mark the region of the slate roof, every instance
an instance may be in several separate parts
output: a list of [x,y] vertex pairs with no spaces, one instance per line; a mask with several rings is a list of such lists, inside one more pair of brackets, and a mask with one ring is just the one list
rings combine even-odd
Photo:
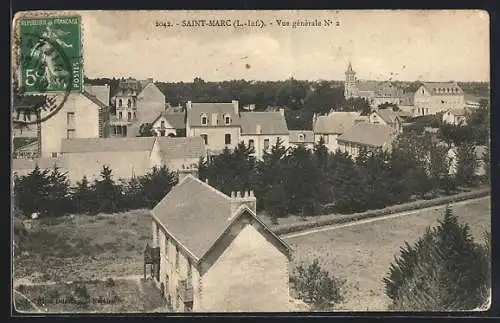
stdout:
[[193,255],[199,259],[205,254],[214,243],[219,235],[225,230],[229,223],[228,219],[231,215],[231,210],[230,197],[218,191],[207,184],[188,174],[182,182],[172,188],[170,192],[153,208],[152,213],[166,228],[173,236],[177,240],[189,250]]
[[183,112],[179,113],[167,113],[163,112],[155,118],[151,123],[153,124],[159,119],[163,116],[172,127],[176,129],[185,129],[186,127],[185,120],[185,116]]
[[206,156],[206,151],[204,143],[202,137],[157,137],[157,138],[161,153],[165,160],[179,159],[188,158],[197,158]]
[[[191,108],[187,109],[187,117],[189,121],[190,126],[195,127],[207,127],[212,126],[212,119],[215,112],[217,115],[217,121],[216,125],[219,127],[223,126],[230,127],[234,127],[235,125],[239,125],[240,117],[239,119],[239,114],[235,111],[233,103],[191,103]],[[231,119],[231,124],[226,126],[223,119],[225,114],[230,115]],[[205,113],[208,119],[208,125],[201,125],[201,116]]]
[[460,87],[456,82],[424,82],[423,85],[429,92],[432,95],[463,95],[464,93],[462,89]]
[[345,132],[355,124],[355,120],[360,117],[360,112],[334,112],[326,116],[319,116],[313,126],[314,133],[331,134],[341,134]]
[[386,83],[382,85],[376,90],[376,96],[381,97],[399,98],[403,96],[403,90],[397,86],[393,84],[389,83]]
[[257,134],[257,127],[259,124],[261,130],[260,134],[273,135],[284,135],[288,134],[288,129],[285,117],[279,112],[242,112],[240,119],[241,131],[242,135]]
[[393,111],[393,109],[389,107],[390,108],[381,109],[377,109],[379,110],[375,113],[387,123],[390,124],[392,124],[398,121],[399,117],[397,113]]
[[142,89],[142,90],[138,95],[138,97],[143,99],[146,100],[151,100],[162,99],[164,103],[165,99],[165,96],[154,83],[150,82],[148,82]]
[[146,151],[151,150],[155,141],[155,137],[117,137],[115,138],[89,138],[67,139],[62,139],[61,152],[64,153],[82,153],[89,152],[134,151]]
[[382,147],[384,144],[387,145],[391,144],[394,139],[395,139],[396,135],[394,131],[391,127],[385,125],[379,124],[362,123],[358,123],[352,127],[345,133],[337,138],[337,141],[350,142],[368,146],[377,147]]
[[85,84],[84,86],[84,90],[89,94],[95,97],[105,105],[108,106],[110,103],[110,89],[109,85],[95,85]]
[[[292,143],[314,143],[314,132],[310,130],[290,130],[289,133],[289,142]],[[298,140],[299,134],[303,134],[304,136],[304,141],[300,141]]]
[[363,92],[375,92],[379,89],[381,82],[377,81],[365,80],[360,80],[357,85],[358,89],[358,91]]
[[137,109],[136,114],[137,120],[139,124],[150,123],[152,123],[160,114],[164,113],[165,109],[165,107],[163,106],[159,106],[155,104],[147,104],[147,103],[142,105]]

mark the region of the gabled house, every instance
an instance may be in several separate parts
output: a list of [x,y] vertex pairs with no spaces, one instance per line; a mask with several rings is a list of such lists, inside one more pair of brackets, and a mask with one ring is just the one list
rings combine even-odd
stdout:
[[290,299],[289,292],[289,266],[292,255],[290,247],[267,227],[256,215],[256,200],[252,192],[238,193],[227,196],[191,174],[187,174],[179,182],[151,211],[152,219],[153,247],[155,259],[153,278],[163,292],[169,306],[175,312],[277,312],[289,310]]
[[171,170],[176,171],[187,165],[197,165],[200,158],[206,158],[205,148],[200,138],[141,137],[116,138],[95,138],[66,140],[62,141],[61,155],[71,183],[75,183],[86,176],[89,182],[99,178],[104,165],[111,168],[114,180],[127,179],[144,175],[149,172],[155,166],[159,167],[165,165]]
[[443,114],[442,118],[442,122],[447,124],[459,126],[465,126],[467,123],[467,113],[466,109],[462,108],[463,109],[449,109]]
[[302,146],[306,148],[307,149],[313,149],[315,143],[314,132],[310,130],[290,130],[289,133],[289,143],[290,147],[295,147]]
[[186,105],[186,111],[187,115],[186,122],[186,137],[202,137],[205,144],[210,155],[214,155],[222,152],[227,147],[231,149],[238,144],[241,132],[239,106],[238,101],[233,100],[231,103],[195,103],[188,101]]
[[402,121],[398,113],[394,111],[391,107],[387,107],[389,108],[375,110],[370,113],[368,122],[374,124],[381,124],[386,125],[392,128],[398,132],[402,132]]
[[265,151],[269,152],[271,148],[279,139],[284,147],[288,147],[289,143],[289,133],[283,109],[280,109],[276,112],[244,112],[240,114],[240,123],[241,129],[239,141],[245,143],[246,146],[253,147],[254,151],[254,155],[257,159],[261,159],[263,156]]
[[185,112],[177,113],[169,113],[161,112],[151,123],[151,130],[154,136],[162,137],[163,136],[179,136],[185,133]]
[[396,139],[398,132],[392,128],[384,124],[364,123],[358,123],[337,138],[340,151],[348,153],[352,158],[357,158],[361,149],[366,149],[368,152],[373,151],[385,151],[390,152],[392,148],[392,142]]
[[113,97],[111,100],[115,108],[115,113],[111,118],[110,122],[111,126],[111,135],[117,137],[134,137],[139,135],[140,126],[146,123],[150,123],[157,118],[160,114],[165,112],[166,104],[164,95],[157,87],[151,78],[150,78],[144,81],[140,81],[133,79],[128,79],[120,81],[118,92]]
[[37,165],[39,167],[40,171],[49,170],[49,171],[57,168],[63,173],[67,171],[64,160],[60,157],[54,158],[47,158],[22,159],[12,159],[12,175],[22,176],[26,175],[32,172]]
[[337,138],[348,130],[358,122],[364,122],[360,118],[361,116],[359,112],[342,112],[344,111],[336,112],[335,111],[323,116],[314,116],[313,119],[314,142],[318,143],[322,137],[327,148],[332,152],[336,151],[339,147],[337,142]]
[[375,97],[374,95],[372,107],[376,108],[382,104],[394,104],[398,106],[402,103],[404,94],[404,92],[401,88],[394,84],[390,82],[384,82],[379,86],[375,92]]
[[464,92],[456,82],[424,82],[415,93],[414,98],[415,111],[414,116],[430,115],[434,115],[443,111],[450,109],[464,108],[465,104],[464,99]]
[[[106,91],[109,91],[109,86],[85,86],[84,91],[80,93],[71,93],[62,107],[58,112],[40,124],[40,129],[41,157],[46,158],[50,157],[56,158],[61,150],[61,139],[90,138],[104,138],[108,136],[109,108],[109,104],[100,100],[102,99],[106,100]],[[41,113],[43,118],[45,113]],[[99,95],[100,99],[95,95]]]

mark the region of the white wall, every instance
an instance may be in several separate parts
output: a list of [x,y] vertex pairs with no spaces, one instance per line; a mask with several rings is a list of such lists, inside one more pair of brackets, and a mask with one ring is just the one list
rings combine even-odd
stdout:
[[[52,157],[52,153],[60,153],[61,149],[61,140],[67,138],[67,132],[68,128],[67,121],[67,112],[75,112],[74,123],[75,132],[74,138],[99,138],[99,107],[82,94],[70,94],[63,106],[57,113],[41,124],[41,129],[42,157]],[[47,114],[42,114],[42,118],[46,115]]]

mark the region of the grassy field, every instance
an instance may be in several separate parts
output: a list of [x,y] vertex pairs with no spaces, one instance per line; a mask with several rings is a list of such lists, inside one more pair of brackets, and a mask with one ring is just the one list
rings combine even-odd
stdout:
[[[50,281],[59,283],[103,280],[143,274],[143,251],[147,242],[151,243],[151,221],[147,210],[137,210],[112,215],[80,216],[66,217],[49,220],[44,219],[32,221],[28,236],[20,242],[14,254],[14,279],[19,284],[25,284]],[[442,206],[438,211],[429,211],[407,216],[365,224],[288,239],[295,252],[294,266],[303,261],[312,261],[317,256],[329,271],[348,280],[346,300],[340,309],[347,310],[385,310],[388,302],[384,295],[381,280],[386,273],[393,258],[405,241],[411,242],[417,239],[424,231],[426,226],[435,224],[437,219],[443,212]],[[482,231],[490,229],[490,200],[486,199],[457,207],[455,211],[460,218],[469,222],[474,238],[480,238]],[[36,290],[36,286],[27,286],[28,290],[32,288]],[[110,309],[120,309],[118,304]],[[103,311],[108,311],[109,307],[102,307]],[[133,312],[135,307],[129,307]]]
[[136,210],[112,215],[80,216],[56,218],[48,221],[44,219],[37,221],[32,221],[32,226],[27,237],[19,245],[19,249],[14,252],[14,279],[26,278],[33,282],[50,281],[73,281],[103,279],[110,277],[117,277],[133,275],[143,275],[143,252],[147,242],[151,243],[151,220],[147,210]]
[[[112,281],[112,285],[105,281],[94,281],[74,283],[59,283],[51,285],[42,285],[26,286],[20,285],[17,289],[24,297],[17,294],[15,299],[16,309],[21,312],[31,312],[36,311],[44,313],[90,313],[94,312],[103,313],[131,313],[152,312],[156,310],[167,308],[159,292],[151,281],[144,282],[131,280],[118,279]],[[27,302],[28,298],[32,303]]]
[[[433,210],[392,219],[378,221],[287,239],[287,241],[295,251],[294,263],[309,262],[318,257],[324,268],[337,276],[347,280],[345,291],[345,302],[338,307],[339,310],[352,311],[386,311],[389,300],[385,295],[382,280],[388,271],[390,264],[406,241],[413,243],[424,233],[427,226],[437,225],[437,219],[443,215],[444,207],[437,207]],[[469,223],[474,239],[482,239],[482,232],[491,230],[490,213],[490,199],[488,198],[461,205],[453,208],[460,220]]]

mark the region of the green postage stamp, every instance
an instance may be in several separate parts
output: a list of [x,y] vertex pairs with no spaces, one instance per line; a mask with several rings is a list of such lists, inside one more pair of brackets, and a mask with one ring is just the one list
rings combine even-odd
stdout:
[[25,94],[36,93],[54,93],[81,92],[83,85],[81,26],[81,16],[51,16],[50,17],[24,18],[19,18],[18,23],[19,50],[18,63],[19,70],[18,79],[20,92]]

